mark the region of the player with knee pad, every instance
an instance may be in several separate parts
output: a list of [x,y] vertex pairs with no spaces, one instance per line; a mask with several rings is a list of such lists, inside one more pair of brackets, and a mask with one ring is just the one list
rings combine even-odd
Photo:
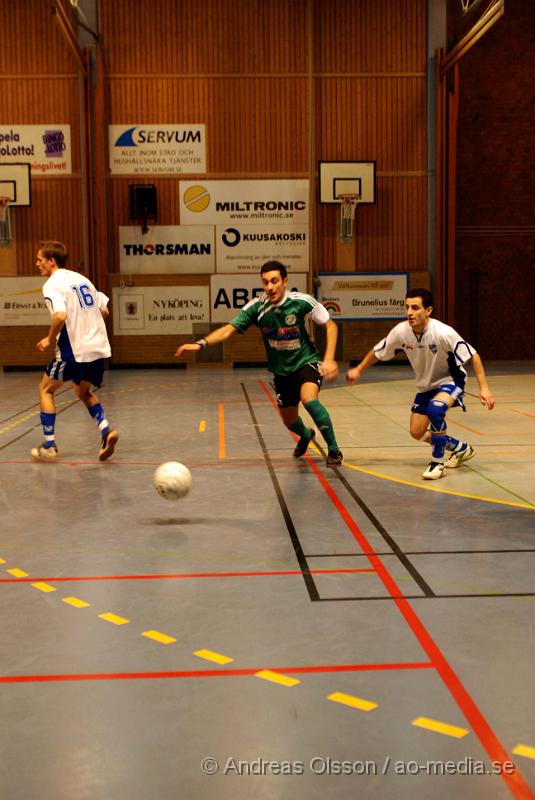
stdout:
[[[466,376],[464,365],[470,362],[478,383],[480,402],[490,410],[494,407],[494,400],[488,386],[482,362],[474,348],[451,327],[431,317],[433,309],[433,297],[427,289],[413,289],[407,293],[405,303],[407,320],[396,325],[385,338],[376,345],[355,368],[348,370],[347,378],[350,383],[357,381],[365,369],[377,362],[390,360],[399,349],[404,351],[415,373],[417,392],[411,411],[411,434],[414,438],[430,443],[432,448],[432,460],[422,475],[424,479],[437,479],[445,476],[447,468],[455,468],[466,462],[475,455],[474,450],[468,443],[461,442],[447,434],[446,413],[451,407],[460,406],[465,410],[462,400]],[[444,462],[446,451],[450,457]]]

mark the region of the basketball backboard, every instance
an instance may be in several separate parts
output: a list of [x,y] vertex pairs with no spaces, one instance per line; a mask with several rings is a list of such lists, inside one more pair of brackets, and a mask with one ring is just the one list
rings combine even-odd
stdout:
[[9,203],[10,207],[31,205],[31,188],[30,167],[30,163],[14,163],[2,162],[0,165],[0,197],[9,197]]
[[376,162],[352,161],[319,161],[319,193],[320,204],[340,203],[340,195],[359,195],[359,203],[368,204],[375,204],[375,176]]

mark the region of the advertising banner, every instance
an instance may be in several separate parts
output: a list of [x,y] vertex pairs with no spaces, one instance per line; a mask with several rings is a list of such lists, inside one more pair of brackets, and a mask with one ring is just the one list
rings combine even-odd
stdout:
[[162,286],[160,287],[130,287],[124,288],[114,287],[112,291],[113,309],[113,327],[114,335],[173,335],[193,332],[193,323],[209,322],[209,287],[191,286]]
[[321,283],[317,290],[317,299],[329,310],[332,320],[348,320],[405,319],[405,297],[408,286],[408,273],[319,273]]
[[309,257],[308,225],[282,225],[267,224],[254,226],[228,225],[216,227],[216,239],[217,273],[258,273],[260,267],[268,261],[274,260],[283,263],[289,272],[308,272]]
[[4,163],[15,163],[26,162],[30,163],[32,174],[44,175],[71,174],[71,144],[70,125],[58,124],[51,124],[42,125],[0,125],[0,161]]
[[114,174],[194,174],[206,172],[206,152],[205,125],[157,124],[143,125],[109,125],[110,172]]
[[213,273],[215,269],[214,226],[202,226],[152,226],[144,235],[139,226],[119,226],[120,272],[125,273],[164,274],[168,273],[183,274]]
[[45,280],[39,276],[34,277],[10,277],[0,278],[0,326],[49,326],[51,318],[43,297],[42,290]]
[[[251,299],[263,293],[263,289],[260,274],[255,275],[212,275],[211,280],[211,322],[224,324],[229,322]],[[289,274],[288,289],[307,293],[307,274]]]
[[190,181],[180,181],[179,187],[180,197],[180,224],[261,225],[267,223],[286,225],[307,225],[309,209],[309,181],[305,179],[276,179],[278,180]]

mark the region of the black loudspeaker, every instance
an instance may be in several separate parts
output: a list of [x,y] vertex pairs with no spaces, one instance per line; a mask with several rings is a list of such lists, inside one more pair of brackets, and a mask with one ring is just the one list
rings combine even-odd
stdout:
[[145,233],[146,229],[146,224],[148,219],[156,220],[158,215],[157,204],[157,193],[156,186],[152,185],[129,185],[130,197],[130,219],[134,222],[141,221]]

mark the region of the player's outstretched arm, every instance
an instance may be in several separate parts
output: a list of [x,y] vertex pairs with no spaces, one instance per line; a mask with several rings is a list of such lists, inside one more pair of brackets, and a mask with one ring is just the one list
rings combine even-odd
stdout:
[[479,387],[479,397],[481,404],[486,406],[490,411],[495,407],[495,402],[492,394],[488,386],[484,369],[480,356],[476,353],[471,360],[472,367]]
[[236,328],[232,325],[226,324],[208,334],[194,343],[180,345],[175,353],[175,357],[180,357],[184,352],[191,351],[198,351],[208,346],[218,344],[226,340],[236,333]]
[[362,373],[370,366],[378,362],[373,349],[371,349],[361,362],[355,367],[347,371],[346,378],[349,383],[354,383],[360,380]]
[[336,324],[333,320],[328,320],[326,324],[326,344],[324,356],[321,365],[321,373],[328,381],[334,381],[338,375],[338,366],[335,360],[335,353],[338,334],[338,328]]
[[59,334],[65,323],[67,316],[66,312],[57,312],[53,314],[48,335],[36,343],[36,349],[41,352],[45,350],[55,342]]

